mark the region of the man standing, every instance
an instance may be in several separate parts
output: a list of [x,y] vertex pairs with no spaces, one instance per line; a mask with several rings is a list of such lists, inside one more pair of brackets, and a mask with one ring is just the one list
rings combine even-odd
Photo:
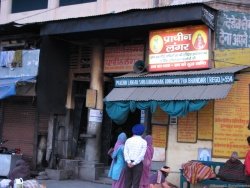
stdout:
[[131,188],[132,184],[134,188],[139,188],[140,181],[143,169],[143,164],[142,162],[144,158],[144,156],[146,152],[147,147],[147,143],[141,136],[144,132],[145,128],[144,125],[140,124],[136,124],[132,129],[133,136],[130,138],[125,142],[124,151],[124,157],[127,164],[127,166],[125,172],[125,184],[124,188]]

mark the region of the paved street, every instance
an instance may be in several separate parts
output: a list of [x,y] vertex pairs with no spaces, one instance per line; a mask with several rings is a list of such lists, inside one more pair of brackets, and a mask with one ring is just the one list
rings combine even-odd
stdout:
[[40,183],[45,182],[45,183],[47,187],[45,188],[111,188],[111,185],[101,184],[90,182],[78,180],[63,180],[59,181],[55,180],[39,180]]

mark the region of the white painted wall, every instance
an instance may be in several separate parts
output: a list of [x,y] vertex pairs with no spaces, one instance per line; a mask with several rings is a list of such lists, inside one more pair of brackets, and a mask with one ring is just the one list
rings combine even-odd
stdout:
[[20,23],[27,23],[42,22],[52,20],[57,20],[71,18],[85,17],[89,16],[106,14],[111,13],[116,13],[124,11],[131,9],[143,9],[152,8],[154,0],[114,0],[97,0],[97,2],[85,3],[67,6],[59,7],[59,0],[48,0],[48,9],[37,10],[35,11],[30,11],[19,13],[11,14],[11,8],[12,0],[5,0],[1,2],[0,19],[0,24],[8,23],[14,21]]
[[[180,173],[179,169],[180,169],[182,164],[187,162],[191,160],[197,160],[198,154],[198,148],[212,148],[212,141],[204,141],[198,140],[197,143],[178,143],[177,140],[177,125],[170,125],[169,130],[168,140],[168,144],[166,160],[166,165],[171,167],[171,172],[169,175],[167,179],[171,182],[178,186],[179,186],[180,177]],[[212,158],[213,161],[222,161],[224,162],[228,159],[216,158]]]

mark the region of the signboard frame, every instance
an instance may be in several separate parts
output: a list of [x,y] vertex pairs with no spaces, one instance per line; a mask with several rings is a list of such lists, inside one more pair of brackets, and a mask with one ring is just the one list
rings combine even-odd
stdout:
[[190,26],[175,28],[158,30],[150,32],[149,39],[150,44],[149,45],[150,48],[149,53],[149,72],[167,71],[180,70],[201,69],[210,68],[210,63],[209,59],[210,55],[209,51],[210,47],[210,43],[211,39],[209,29],[206,25],[198,25],[194,26]]

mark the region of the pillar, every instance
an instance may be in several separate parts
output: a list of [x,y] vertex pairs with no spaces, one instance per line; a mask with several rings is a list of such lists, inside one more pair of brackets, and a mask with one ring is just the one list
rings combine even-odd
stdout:
[[[101,45],[102,44],[98,44],[93,47],[92,57],[91,72],[90,90],[91,89],[95,90],[97,91],[96,104],[96,109],[93,110],[98,110],[102,115],[103,109],[103,49]],[[102,122],[99,122],[89,121],[90,117],[90,110],[92,109],[89,109],[88,117],[88,121],[87,134],[90,135],[94,135],[94,138],[88,138],[86,144],[85,156],[85,160],[90,161],[95,161],[99,162],[100,158],[100,146],[101,128]]]

